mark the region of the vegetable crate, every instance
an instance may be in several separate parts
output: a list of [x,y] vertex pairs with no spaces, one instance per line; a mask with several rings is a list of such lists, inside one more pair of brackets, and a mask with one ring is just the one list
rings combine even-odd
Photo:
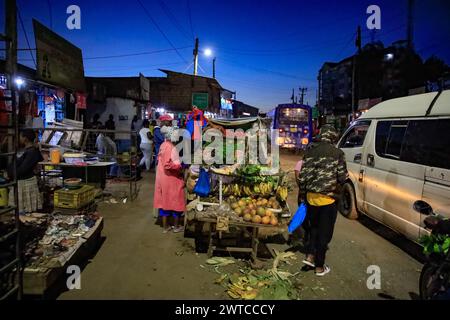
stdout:
[[72,190],[62,189],[55,191],[54,196],[54,205],[55,207],[71,209],[78,209],[92,202],[95,198],[95,190],[93,186],[85,185],[78,189]]

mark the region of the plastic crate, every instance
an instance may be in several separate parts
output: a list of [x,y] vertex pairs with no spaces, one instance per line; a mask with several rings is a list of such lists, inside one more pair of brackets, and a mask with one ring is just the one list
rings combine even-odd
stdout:
[[89,185],[85,185],[78,189],[72,190],[62,189],[55,191],[54,196],[54,207],[73,209],[78,209],[94,201],[95,197],[95,188]]

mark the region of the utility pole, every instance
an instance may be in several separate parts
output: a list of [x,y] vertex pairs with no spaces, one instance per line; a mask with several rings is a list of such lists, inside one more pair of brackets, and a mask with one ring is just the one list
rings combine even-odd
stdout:
[[215,67],[216,57],[214,57],[213,62],[213,77],[215,80],[216,76]]
[[15,75],[17,71],[17,13],[16,0],[5,0],[5,25],[6,57],[6,63],[5,68],[7,80],[7,85],[8,89],[13,89],[13,80]]
[[356,82],[355,75],[356,77],[356,66],[357,54],[361,54],[361,28],[362,27],[358,26],[357,31],[357,35],[356,39],[355,44],[358,50],[353,56],[352,61],[352,92],[351,105],[353,121],[355,118],[356,112],[355,108],[356,98],[355,92]]
[[195,40],[195,46],[193,51],[194,59],[194,76],[198,75],[197,74],[198,68],[198,54],[199,40],[197,37]]
[[291,99],[293,104],[295,104],[295,90],[293,87],[292,92]]
[[302,104],[303,106],[304,102],[304,97],[306,93],[307,89],[308,88],[302,87],[299,88],[300,92],[300,104]]
[[414,4],[414,0],[408,0],[408,6],[407,26],[407,40],[408,48],[411,49],[413,48],[413,23],[414,25],[413,19],[414,21],[413,14]]

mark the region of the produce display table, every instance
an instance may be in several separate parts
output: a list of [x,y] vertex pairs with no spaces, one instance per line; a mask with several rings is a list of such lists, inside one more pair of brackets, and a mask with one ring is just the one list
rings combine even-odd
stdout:
[[[47,166],[57,167],[64,168],[84,168],[85,174],[85,182],[87,185],[88,181],[88,172],[89,168],[101,168],[105,169],[109,166],[116,164],[116,162],[97,162],[95,163],[82,165],[72,164],[62,162],[58,164],[54,164],[51,162],[39,162],[39,165],[41,165],[43,169],[42,170],[44,177],[45,178],[47,170],[46,169]],[[105,178],[106,176],[106,170],[105,172]]]
[[94,226],[85,234],[81,238],[78,244],[54,261],[55,267],[41,268],[25,268],[23,274],[23,291],[25,295],[38,295],[42,296],[46,294],[47,290],[64,275],[66,275],[66,268],[70,265],[77,265],[81,263],[94,252],[101,240],[101,232],[103,228],[103,218],[99,218]]
[[[228,224],[229,227],[234,227],[238,228],[242,231],[250,235],[251,241],[251,247],[223,247],[212,244],[214,239],[219,234],[218,240],[220,240],[222,231],[217,231],[216,229],[217,219],[211,218],[201,217],[195,219],[196,223],[207,224],[208,228],[208,256],[211,257],[215,251],[220,250],[220,251],[235,252],[250,253],[253,261],[256,262],[259,242],[258,235],[260,229],[263,228],[276,229],[281,227],[276,226],[252,223],[248,222],[243,222],[229,220]],[[202,237],[202,227],[196,227],[196,237]],[[247,230],[250,229],[251,231]]]

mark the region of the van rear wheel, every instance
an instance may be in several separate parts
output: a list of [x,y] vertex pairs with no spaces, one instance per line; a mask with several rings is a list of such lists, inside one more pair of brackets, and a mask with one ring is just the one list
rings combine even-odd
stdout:
[[353,186],[349,183],[345,183],[343,187],[341,199],[339,207],[339,211],[340,211],[342,215],[349,219],[357,219],[359,215],[356,206],[356,199],[355,192]]

